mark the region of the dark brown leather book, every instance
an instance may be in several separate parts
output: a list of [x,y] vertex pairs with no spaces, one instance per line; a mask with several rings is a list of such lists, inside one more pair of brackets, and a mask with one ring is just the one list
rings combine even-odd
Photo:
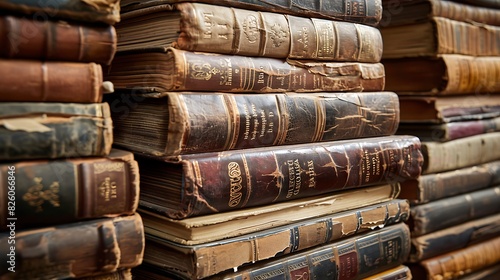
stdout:
[[496,237],[473,245],[428,259],[424,260],[417,264],[409,266],[415,279],[459,279],[473,273],[492,266],[498,267],[498,263],[500,262],[500,237]]
[[[264,12],[207,4],[189,2],[175,5],[159,5],[121,14],[122,20],[116,26],[119,36],[118,51],[137,51],[145,48],[174,46],[180,49],[191,51],[221,53],[248,56],[256,56],[297,59],[307,59],[331,61],[368,62],[379,62],[382,55],[382,38],[377,28],[361,24],[315,18],[298,17],[279,13]],[[173,28],[163,28],[169,25]]]
[[78,21],[98,23],[113,24],[120,20],[120,0],[65,0],[49,1],[27,0],[0,0],[0,9],[4,13],[15,13],[32,16],[38,19],[62,19],[72,21]]
[[412,250],[410,254],[409,261],[416,262],[433,257],[459,249],[464,248],[468,246],[500,235],[500,213],[488,216],[484,218],[474,219],[464,223],[431,233],[412,238]]
[[500,94],[469,94],[471,95],[447,96],[415,96],[407,95],[405,96],[399,95],[400,109],[400,123],[443,123],[459,121],[478,120],[497,117],[500,116]]
[[9,161],[64,158],[94,156],[105,156],[109,154],[113,140],[112,129],[112,120],[110,114],[110,109],[107,103],[82,104],[66,103],[12,102],[0,102],[0,161]]
[[409,200],[412,205],[416,205],[438,200],[444,198],[466,193],[492,186],[500,185],[500,161],[495,161],[469,167],[461,168],[445,172],[436,173],[421,175],[415,180],[408,180],[401,183],[402,187],[399,197]]
[[394,200],[381,204],[364,207],[331,215],[312,218],[284,226],[263,230],[233,238],[227,238],[197,245],[185,245],[165,239],[160,232],[170,230],[158,228],[157,234],[147,234],[156,226],[161,227],[161,223],[150,224],[153,228],[148,228],[148,220],[144,218],[147,244],[144,257],[144,262],[149,263],[174,270],[181,271],[190,278],[201,279],[234,268],[240,268],[251,263],[271,259],[277,256],[288,255],[357,234],[366,234],[379,227],[384,227],[405,221],[409,214],[409,204],[403,200]]
[[137,158],[141,172],[141,205],[160,214],[176,219],[202,215],[268,204],[369,185],[397,182],[416,178],[421,174],[422,158],[419,138],[412,136],[387,136],[370,138],[256,148],[209,153],[182,155],[175,158],[163,158],[166,162],[156,159]]
[[496,9],[476,6],[470,3],[459,3],[450,1],[436,0],[383,0],[382,3],[384,12],[380,24],[381,27],[394,26],[409,24],[419,23],[430,20],[434,17],[442,17],[464,22],[473,22],[499,26],[500,24],[500,10]]
[[276,92],[311,92],[334,91],[338,92],[353,91],[383,91],[385,81],[384,66],[379,63],[336,62],[319,62],[308,60],[287,60],[264,57],[253,57],[210,53],[192,52],[170,48],[155,51],[127,54],[117,54],[112,63],[104,72],[106,79],[113,83],[117,91],[125,91],[156,96],[172,91],[206,91],[267,93]]
[[434,17],[426,22],[407,25],[387,27],[380,30],[384,41],[383,48],[383,58],[396,58],[418,56],[435,56],[439,54],[458,54],[476,56],[500,56],[500,26],[488,25],[482,24],[480,25],[467,22],[458,21],[440,17]]
[[0,245],[1,259],[4,269],[0,273],[0,279],[35,279],[43,275],[52,279],[61,279],[91,276],[113,272],[122,269],[132,268],[142,263],[144,251],[144,232],[141,218],[138,213],[133,215],[111,218],[98,219],[75,223],[70,223],[53,227],[47,227],[20,231],[15,229],[15,225],[7,231],[0,234]]
[[471,220],[480,218],[500,212],[500,187],[497,186],[464,194],[442,199],[422,205],[412,206],[409,224],[412,231],[412,238],[461,224]]
[[405,123],[401,123],[398,128],[396,134],[408,135],[414,135],[418,137],[423,141],[445,142],[491,132],[496,132],[500,131],[500,117],[477,120],[450,122],[441,124],[427,124]]
[[0,83],[2,86],[2,93],[0,96],[0,101],[39,102],[63,102],[86,103],[96,103],[102,101],[103,89],[103,81],[101,65],[94,63],[70,62],[57,62],[55,61],[47,62],[35,60],[0,59]]
[[[500,72],[500,56],[484,57],[475,57],[471,56],[447,54],[432,58],[428,57],[414,58],[388,59],[381,60],[385,67],[386,77],[386,90],[394,91],[401,95],[444,95],[461,94],[468,95],[486,93],[490,94],[500,92],[500,84],[496,73]],[[384,45],[387,44],[384,40]]]
[[[16,227],[17,229],[66,223],[84,219],[115,216],[134,213],[138,205],[139,195],[139,173],[137,164],[132,153],[115,149],[106,157],[92,158],[80,158],[48,161],[44,160],[36,160],[4,163],[0,164],[1,177],[0,202],[2,217],[17,218]],[[0,228],[5,230],[8,222],[4,219],[0,224]],[[11,211],[7,209],[16,209]]]
[[[42,21],[27,17],[21,17],[9,15],[0,15],[0,56],[7,58],[45,60],[71,61],[78,62],[94,62],[102,64],[109,64],[114,56],[116,49],[117,39],[115,28],[110,25],[85,25],[80,23],[46,20]],[[25,33],[29,30],[29,36]]]
[[[242,8],[246,9],[296,15],[299,16],[316,17],[344,21],[358,22],[363,24],[376,26],[382,16],[382,4],[380,0],[369,1],[359,0],[346,0],[341,2],[321,1],[316,0],[312,1],[307,1],[293,0],[289,1],[275,0],[220,0],[216,1],[219,5]],[[164,4],[171,4],[185,2],[214,3],[214,1],[208,0],[198,0],[194,1],[190,0],[150,0],[146,1],[130,0],[121,0],[121,10],[123,13],[147,7]]]
[[173,156],[181,154],[217,151],[337,140],[391,135],[395,133],[399,122],[399,107],[398,96],[393,92],[333,93],[329,92],[315,93],[238,94],[210,92],[170,92],[163,98],[142,98],[134,95],[135,106],[127,106],[126,101],[129,93],[105,95],[105,100],[110,104],[114,126],[114,144],[133,151],[158,155]]

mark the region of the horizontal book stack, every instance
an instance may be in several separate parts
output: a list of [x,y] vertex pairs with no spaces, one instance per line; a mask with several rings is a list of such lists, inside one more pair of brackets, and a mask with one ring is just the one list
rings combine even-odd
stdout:
[[384,91],[385,75],[381,62],[382,39],[376,25],[382,14],[380,1],[346,1],[342,4],[313,1],[306,8],[297,3],[281,7],[278,1],[222,1],[226,6],[218,6],[208,1],[124,1],[122,7],[121,22],[117,24],[118,51],[111,64],[105,68],[105,77],[114,84],[116,92],[105,97],[111,108],[114,125],[114,145],[135,153],[141,172],[141,193],[138,210],[144,219],[146,246],[143,264],[131,272],[138,279],[262,279],[266,278],[283,279],[297,275],[317,279],[355,279],[385,273],[386,277],[411,277],[408,268],[402,265],[409,253],[410,241],[408,226],[404,223],[409,217],[409,202],[398,198],[401,182],[419,177],[422,165],[421,141],[415,136],[394,136],[399,123],[399,101],[396,93]]
[[387,89],[395,91],[400,95],[401,121],[397,134],[410,134],[418,136],[421,141],[424,160],[422,175],[416,180],[410,180],[402,184],[401,198],[407,198],[411,204],[410,226],[412,239],[412,250],[408,263],[415,278],[422,279],[482,279],[487,277],[498,278],[499,251],[500,195],[500,132],[499,128],[500,100],[500,6],[488,7],[449,1],[422,0],[418,1],[401,1],[396,4],[384,0],[384,13],[382,33],[384,40],[384,52],[382,61],[386,67]]
[[112,89],[111,84],[103,82],[102,65],[110,63],[116,51],[117,36],[113,25],[119,18],[119,3],[115,1],[63,1],[51,2],[29,1],[0,1],[0,110],[0,254],[1,265],[0,279],[111,279],[106,277],[118,277],[115,279],[131,279],[131,269],[142,262],[144,251],[144,230],[141,217],[136,212],[139,196],[139,175],[137,162],[131,152],[112,148],[113,136],[110,106],[102,101],[104,93]]

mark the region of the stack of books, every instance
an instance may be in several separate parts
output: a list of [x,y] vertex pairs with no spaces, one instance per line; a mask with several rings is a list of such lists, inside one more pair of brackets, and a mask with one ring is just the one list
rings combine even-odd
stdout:
[[[412,205],[409,223],[412,236],[412,253],[409,260],[413,275],[422,279],[452,279],[470,274],[474,277],[499,277],[497,266],[500,261],[500,161],[500,51],[500,5],[491,1],[473,1],[477,6],[456,1],[421,0],[417,1],[400,1],[396,4],[384,0],[384,14],[381,31],[384,39],[383,62],[386,68],[388,90],[392,90],[400,94],[401,122],[397,133],[417,135],[422,142],[424,161],[422,176],[418,179],[403,183],[401,197],[409,200]],[[490,2],[485,6],[478,5]]]
[[423,161],[419,139],[414,136],[394,136],[400,120],[398,94],[384,91],[385,75],[381,62],[382,38],[376,26],[382,15],[381,1],[347,1],[343,3],[311,3],[311,7],[286,6],[259,1],[224,1],[226,6],[189,1],[122,2],[122,21],[116,25],[118,36],[118,51],[112,63],[105,70],[105,77],[115,85],[116,92],[104,99],[112,106],[115,146],[135,152],[141,172],[141,191],[139,211],[144,219],[146,246],[143,265],[133,270],[134,278],[206,279],[265,278],[287,279],[293,275],[321,279],[350,279],[368,277],[385,271],[389,275],[410,277],[407,267],[401,265],[409,255],[410,237],[406,221],[409,215],[409,203],[397,198],[402,181],[419,178]]
[[117,37],[113,24],[119,20],[119,3],[112,1],[63,1],[49,2],[29,1],[0,1],[0,200],[0,252],[2,264],[0,279],[51,279],[115,277],[131,278],[131,269],[142,262],[144,250],[144,230],[141,217],[136,212],[139,196],[139,179],[138,166],[131,152],[112,148],[113,136],[109,104],[103,102],[103,93],[113,88],[103,81],[102,65],[110,63],[116,52]]

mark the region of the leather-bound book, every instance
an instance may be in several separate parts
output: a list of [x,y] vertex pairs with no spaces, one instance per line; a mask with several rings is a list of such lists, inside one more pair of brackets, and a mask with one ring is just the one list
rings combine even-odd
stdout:
[[[137,164],[132,153],[115,149],[106,157],[98,157],[65,159],[48,161],[44,160],[32,160],[2,163],[0,167],[1,175],[0,204],[2,208],[2,217],[16,218],[16,229],[53,225],[85,219],[133,214],[137,207],[139,199],[139,172]],[[4,231],[9,220],[0,221],[0,226]]]
[[[189,2],[175,5],[160,5],[121,14],[122,21],[116,25],[119,36],[118,51],[135,51],[146,48],[174,46],[178,48],[190,51],[223,53],[247,56],[258,56],[295,59],[307,59],[331,61],[380,62],[382,54],[382,38],[377,28],[361,24],[323,19],[300,17],[278,13],[264,12],[207,4]],[[170,25],[173,28],[163,28]],[[149,30],[155,31],[154,35]],[[161,29],[165,31],[156,31]]]
[[[0,56],[7,58],[83,62],[94,62],[102,64],[109,64],[114,56],[116,49],[117,39],[115,28],[110,25],[94,25],[71,22],[67,22],[50,20],[36,20],[27,16],[23,17],[8,15],[0,15]],[[27,35],[26,30],[29,30],[29,36]]]
[[382,272],[363,278],[365,280],[409,280],[413,279],[412,276],[411,271],[408,266],[402,264],[402,265],[396,267],[391,269],[388,269]]
[[112,64],[104,70],[105,78],[113,83],[117,91],[126,91],[134,93],[148,94],[156,96],[172,91],[205,91],[269,93],[274,92],[310,92],[333,91],[339,92],[354,91],[381,91],[384,87],[385,77],[384,66],[379,63],[337,62],[319,62],[312,60],[288,60],[264,57],[256,57],[185,51],[169,47],[165,49],[151,50],[138,53],[116,54]]
[[0,161],[12,161],[38,159],[48,159],[93,156],[104,156],[109,154],[113,140],[112,129],[112,120],[110,114],[110,109],[107,103],[80,104],[70,103],[9,102],[1,102],[0,107]]
[[0,233],[0,260],[3,264],[0,274],[0,279],[36,279],[42,276],[46,279],[62,279],[93,276],[104,274],[135,267],[142,263],[144,251],[144,232],[141,218],[139,214],[112,218],[94,219],[82,222],[72,223],[51,227],[45,227],[28,230],[16,230],[13,225],[7,232]]
[[238,94],[214,92],[170,92],[163,98],[145,98],[134,95],[136,106],[129,106],[122,100],[128,100],[128,93],[106,95],[104,100],[110,104],[112,117],[114,124],[114,144],[136,152],[169,156],[192,153],[208,152],[290,144],[295,144],[391,135],[395,133],[399,122],[399,107],[398,96],[393,92],[333,93],[329,92],[315,93]]

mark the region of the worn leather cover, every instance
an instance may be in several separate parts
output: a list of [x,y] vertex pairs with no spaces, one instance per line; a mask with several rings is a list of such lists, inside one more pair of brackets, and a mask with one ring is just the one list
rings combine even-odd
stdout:
[[[9,15],[0,15],[0,56],[8,58],[43,60],[51,60],[81,62],[94,62],[102,64],[109,64],[114,56],[116,51],[117,37],[114,27],[110,25],[86,25],[79,23],[72,23],[68,22],[47,20],[41,21],[26,17],[21,17]],[[26,30],[30,30],[28,34]]]
[[[0,260],[3,264],[0,273],[0,279],[36,279],[42,275],[48,278],[61,279],[89,276],[113,272],[122,269],[133,268],[142,262],[145,244],[142,220],[139,214],[112,218],[95,219],[77,223],[70,223],[54,227],[43,227],[29,230],[15,231],[15,244],[8,244],[9,232],[1,232],[0,237]],[[15,249],[15,273],[2,268],[7,266],[12,245]]]

